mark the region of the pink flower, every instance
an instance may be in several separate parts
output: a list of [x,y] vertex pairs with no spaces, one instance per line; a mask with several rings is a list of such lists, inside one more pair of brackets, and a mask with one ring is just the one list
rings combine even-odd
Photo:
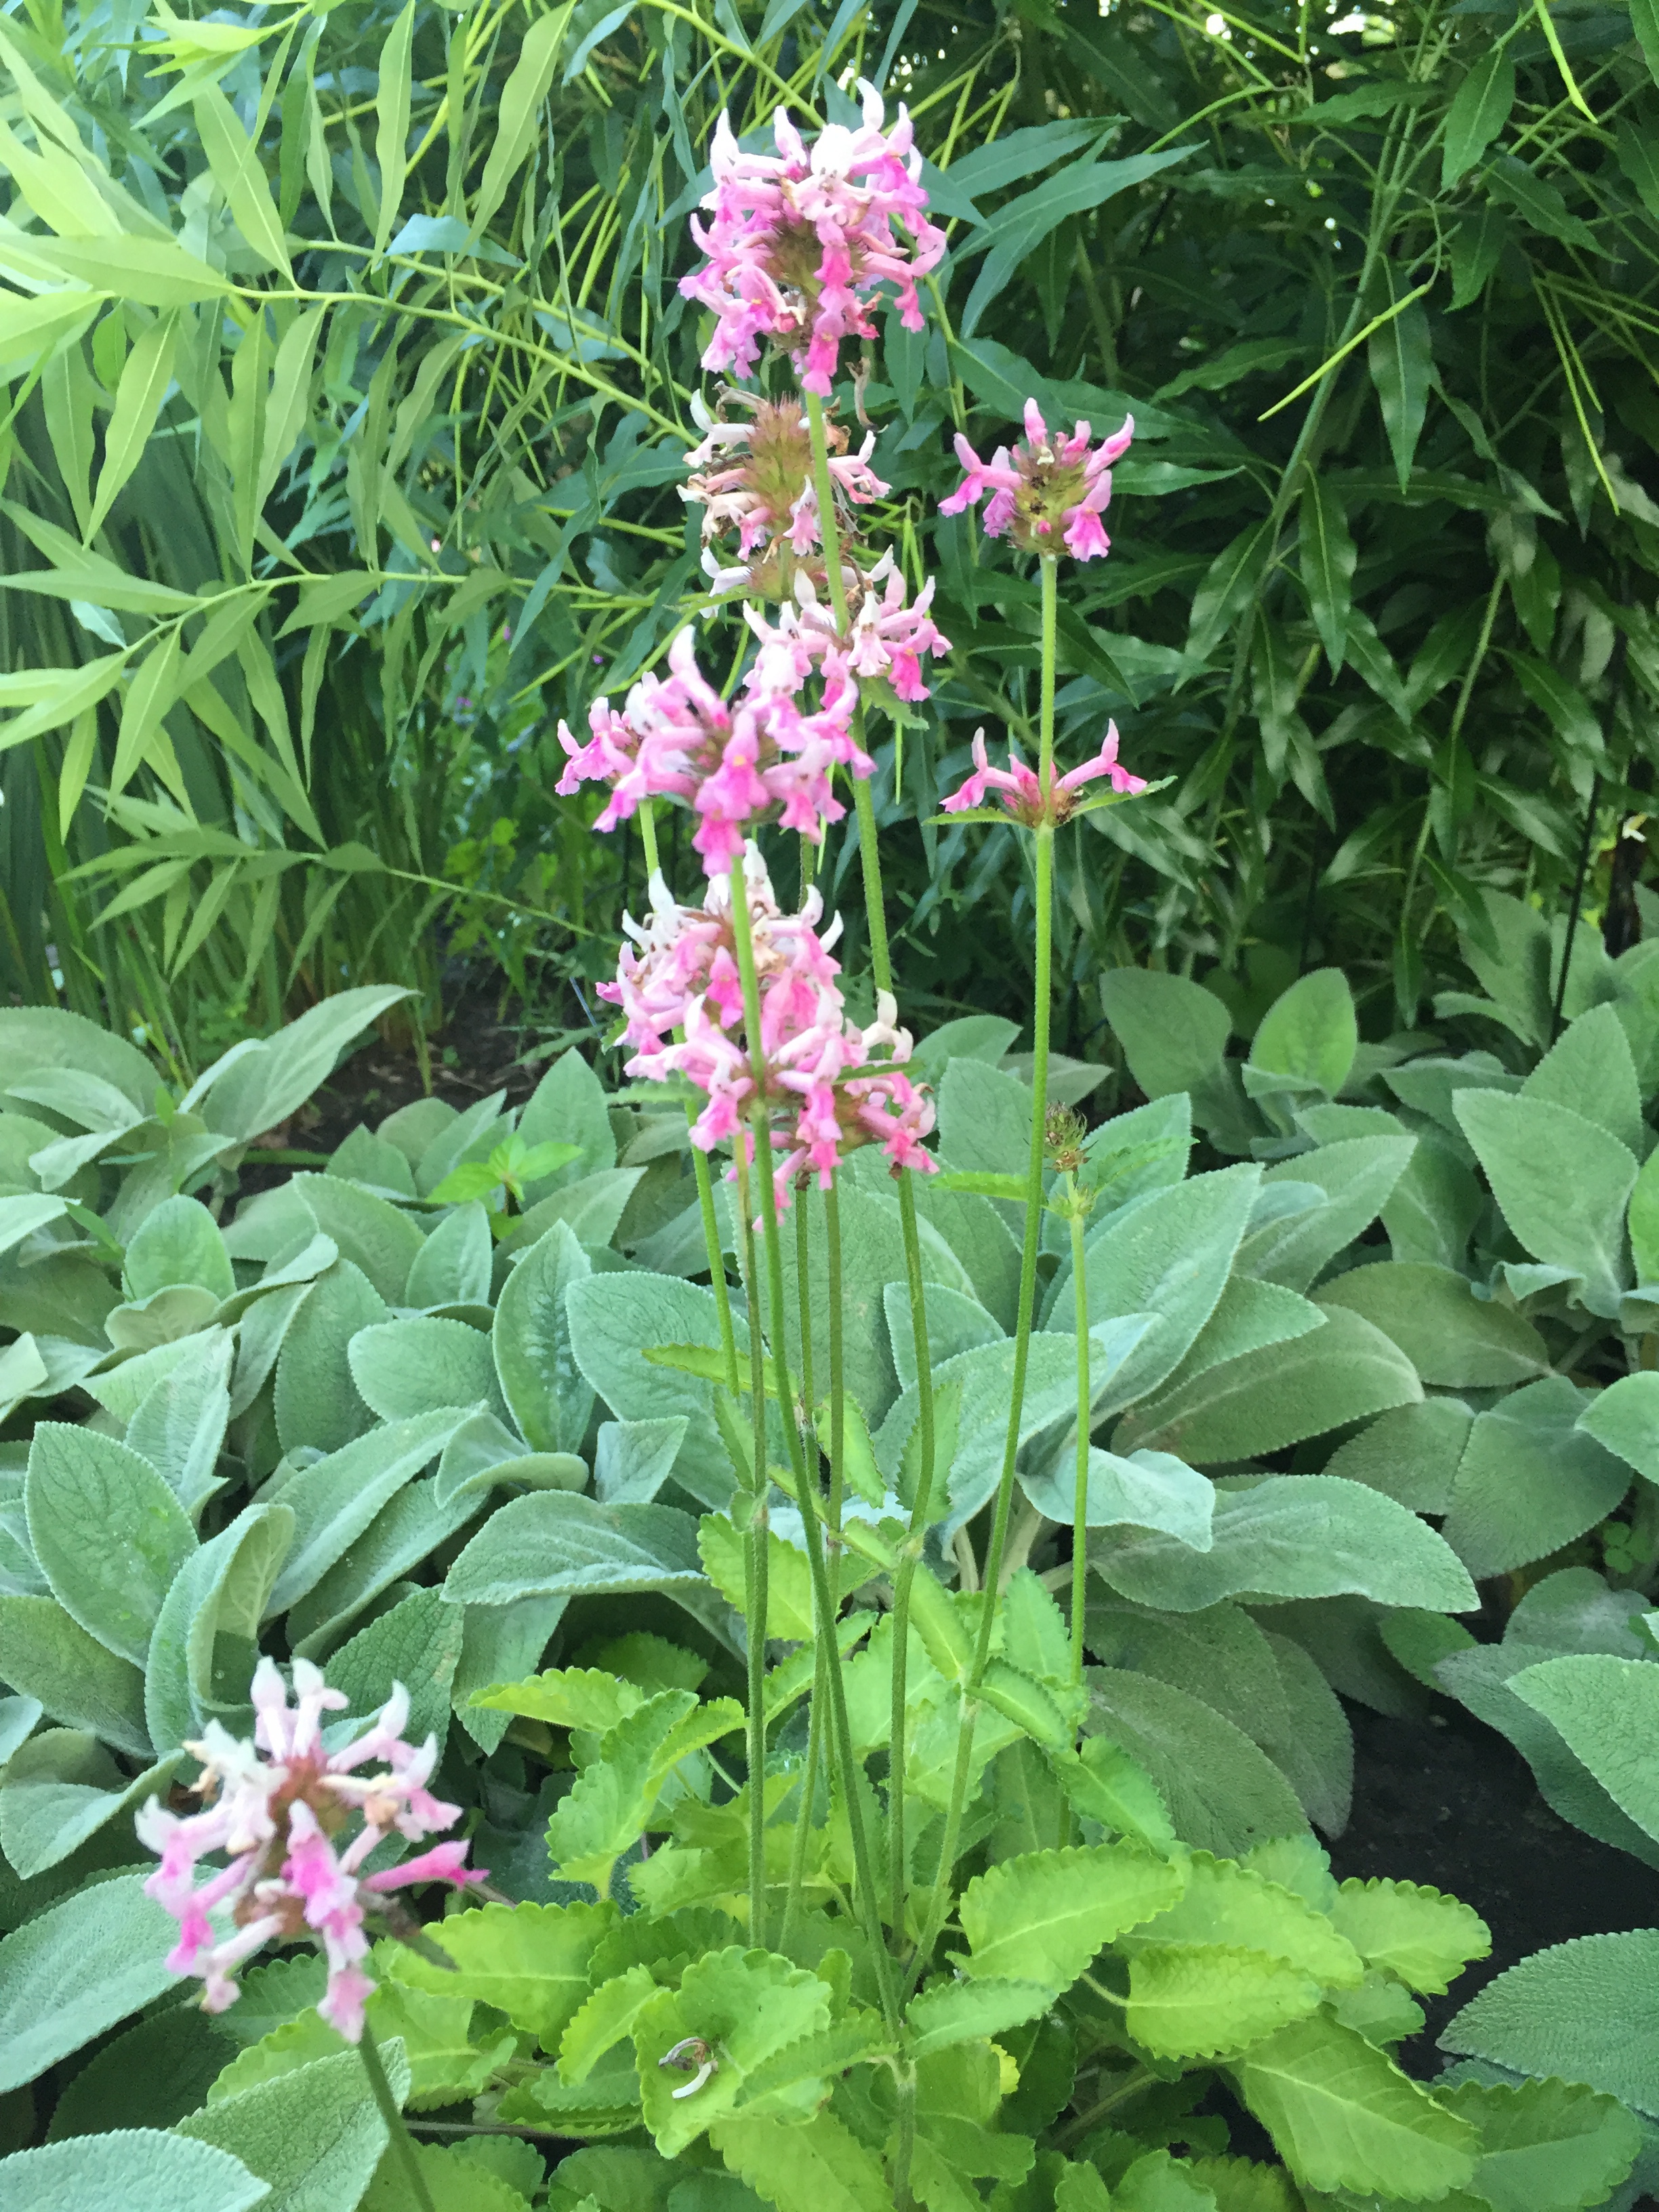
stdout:
[[1133,796],[1147,789],[1146,781],[1130,773],[1117,762],[1118,735],[1115,724],[1109,723],[1100,753],[1056,780],[1045,805],[1038,775],[1022,761],[1017,748],[1011,744],[1009,767],[1005,770],[989,765],[983,730],[976,732],[971,746],[975,769],[957,791],[941,801],[945,811],[957,812],[984,806],[988,789],[995,791],[1011,817],[1031,827],[1043,822],[1060,824],[1070,817],[1076,804],[1075,794],[1088,782],[1105,776],[1114,791]]
[[1106,555],[1109,542],[1100,519],[1111,498],[1111,466],[1128,447],[1133,433],[1133,417],[1127,417],[1120,431],[1091,451],[1091,425],[1080,421],[1069,436],[1052,441],[1035,398],[1027,400],[1024,411],[1025,441],[1012,451],[1000,446],[988,464],[981,460],[963,434],[955,436],[955,451],[965,473],[962,484],[939,503],[941,514],[957,514],[990,493],[982,522],[987,536],[1010,534],[1021,550],[1054,554],[1055,531],[1063,528],[1063,544],[1082,561]]
[[762,337],[775,337],[791,352],[807,390],[830,394],[843,337],[877,336],[863,296],[884,281],[894,285],[904,327],[922,329],[915,280],[936,266],[945,249],[945,234],[929,222],[909,118],[902,107],[893,131],[884,134],[884,103],[872,88],[865,84],[862,127],[827,126],[809,150],[782,109],[775,116],[775,156],[742,152],[722,112],[710,153],[714,186],[702,204],[714,217],[707,229],[693,216],[692,234],[708,260],[680,283],[681,292],[714,310],[719,322],[702,358],[703,367],[748,377],[755,368]]
[[826,1188],[844,1152],[867,1142],[881,1143],[894,1167],[932,1171],[935,1164],[921,1143],[933,1126],[931,1102],[901,1071],[912,1049],[909,1034],[895,1027],[896,1006],[883,994],[877,1022],[864,1030],[847,1018],[830,951],[840,933],[839,918],[821,935],[822,896],[812,890],[797,915],[782,915],[760,854],[751,844],[744,854],[748,903],[760,996],[762,1065],[757,1073],[750,1059],[732,930],[730,881],[714,880],[703,908],[678,907],[658,876],[652,884],[652,918],[644,927],[629,921],[617,980],[601,993],[624,1010],[629,1041],[641,1048],[628,1063],[629,1074],[655,1081],[682,1076],[708,1097],[692,1133],[705,1152],[732,1138],[752,1157],[745,1121],[758,1091],[772,1112],[776,1196],[781,1209],[798,1176],[815,1171]]
[[648,674],[635,685],[620,715],[602,698],[590,710],[590,742],[580,746],[562,721],[557,732],[570,763],[556,789],[567,796],[588,780],[609,782],[613,794],[595,825],[605,831],[631,817],[643,798],[667,795],[690,805],[700,818],[692,841],[710,878],[726,872],[741,854],[746,833],[761,821],[775,818],[818,842],[825,824],[842,818],[847,809],[834,797],[829,776],[836,765],[867,778],[874,766],[851,733],[854,696],[828,698],[816,714],[803,711],[788,689],[757,686],[730,705],[710,686],[697,667],[693,630],[688,625],[671,646],[667,681]]
[[[695,398],[692,407],[706,433],[703,442],[687,455],[688,465],[700,471],[680,488],[683,499],[704,507],[702,532],[704,546],[736,530],[742,587],[752,596],[786,597],[794,562],[820,547],[821,535],[809,428],[799,400],[769,401],[727,387],[721,402],[750,410],[748,422],[711,419]],[[853,509],[885,494],[890,488],[868,466],[876,436],[869,432],[858,454],[849,453],[847,431],[826,421],[829,466],[842,529],[849,528]]]
[[793,583],[798,611],[785,607],[771,626],[753,608],[744,611],[762,648],[749,681],[763,687],[797,688],[816,667],[824,678],[826,702],[861,680],[886,680],[899,700],[916,703],[930,696],[921,676],[921,655],[941,656],[951,650],[950,641],[937,629],[929,615],[936,583],[930,577],[913,603],[906,605],[906,584],[890,550],[871,571],[848,571],[850,638],[843,642],[810,576],[798,575]]
[[[365,2001],[375,1985],[360,1970],[368,1952],[364,1897],[435,1878],[460,1887],[485,1877],[464,1865],[467,1844],[452,1841],[371,1876],[358,1874],[369,1854],[392,1832],[416,1840],[458,1820],[460,1808],[435,1799],[426,1788],[438,1754],[434,1738],[417,1747],[404,1741],[410,1699],[399,1684],[370,1729],[343,1750],[331,1753],[322,1746],[322,1714],[346,1707],[345,1695],[327,1686],[319,1669],[301,1658],[293,1662],[294,1705],[274,1662],[264,1656],[253,1677],[254,1743],[240,1741],[210,1721],[201,1741],[185,1745],[204,1769],[193,1790],[205,1809],[181,1817],[151,1798],[136,1819],[137,1837],[162,1860],[144,1887],[178,1921],[180,1936],[167,1962],[173,1973],[203,1978],[204,2008],[216,2013],[236,2001],[238,1967],[271,1939],[311,1934],[320,1942],[328,1963],[328,1985],[319,2010],[350,2042],[361,2039]],[[198,1863],[221,1851],[229,1863],[198,1882]],[[220,1936],[211,1916],[225,1907],[235,1932]],[[357,1815],[363,1824],[341,1850],[335,1840]],[[366,1776],[356,1771],[377,1759],[391,1771]]]

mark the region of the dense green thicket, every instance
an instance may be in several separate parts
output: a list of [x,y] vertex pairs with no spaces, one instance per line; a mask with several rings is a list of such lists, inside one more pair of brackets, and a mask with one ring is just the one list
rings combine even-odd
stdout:
[[[893,751],[882,792],[887,823],[923,823],[948,758],[1035,678],[1035,591],[936,508],[957,425],[993,442],[1029,392],[1139,434],[1117,477],[1112,560],[1078,573],[1064,613],[1064,720],[1080,737],[1115,713],[1134,764],[1175,780],[1154,808],[1077,828],[1060,859],[1072,1047],[1103,1047],[1097,971],[1127,960],[1210,969],[1249,1018],[1310,957],[1348,969],[1374,1035],[1407,1024],[1495,885],[1559,906],[1586,860],[1589,903],[1628,942],[1642,845],[1614,834],[1648,781],[1653,505],[1654,89],[1639,10],[1403,8],[1389,15],[1059,7],[720,11],[702,27],[667,9],[452,9],[422,3],[201,25],[35,10],[6,19],[13,100],[9,532],[6,980],[26,1000],[65,995],[198,1062],[247,1006],[261,1022],[344,981],[416,981],[435,1012],[434,923],[501,961],[521,991],[572,966],[596,973],[628,874],[556,798],[554,721],[648,665],[697,586],[695,527],[676,495],[702,333],[675,289],[714,114],[758,131],[778,100],[840,113],[854,70],[908,99],[952,241],[927,343],[892,332],[868,366],[897,404],[877,453],[914,574],[939,574],[940,623],[957,646],[934,725]],[[891,835],[911,988],[1022,1015],[1016,848],[909,827]]]

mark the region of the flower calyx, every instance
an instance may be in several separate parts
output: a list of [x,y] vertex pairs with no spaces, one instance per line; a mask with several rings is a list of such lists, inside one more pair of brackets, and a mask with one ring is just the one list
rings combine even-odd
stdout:
[[963,482],[939,503],[941,514],[957,515],[989,494],[981,523],[987,537],[1009,536],[1018,550],[1054,558],[1063,548],[1080,561],[1104,556],[1110,547],[1101,518],[1111,499],[1111,466],[1127,451],[1133,434],[1133,417],[1127,416],[1120,430],[1093,447],[1091,424],[1080,420],[1067,436],[1051,435],[1036,399],[1027,399],[1024,410],[1025,439],[1011,448],[999,446],[989,462],[983,461],[960,432],[954,440],[956,455],[964,471]]

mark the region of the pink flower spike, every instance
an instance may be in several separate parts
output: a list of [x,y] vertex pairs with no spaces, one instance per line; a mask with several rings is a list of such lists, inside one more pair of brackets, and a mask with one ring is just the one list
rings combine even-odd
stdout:
[[909,122],[903,110],[891,131],[884,133],[884,112],[879,95],[865,85],[862,127],[827,126],[810,149],[781,110],[774,121],[775,155],[744,154],[722,113],[710,149],[714,188],[702,203],[710,223],[692,217],[692,234],[708,259],[680,283],[681,292],[714,311],[717,325],[702,357],[704,367],[747,378],[757,366],[762,339],[774,338],[791,355],[805,388],[825,397],[830,392],[845,337],[875,337],[867,295],[884,281],[895,286],[901,319],[908,329],[923,327],[915,281],[937,265],[945,249],[945,234],[930,222]]
[[1133,417],[1127,417],[1120,430],[1091,449],[1090,423],[1082,421],[1057,441],[1051,436],[1036,401],[1028,398],[1024,410],[1024,441],[1010,451],[1000,447],[989,465],[981,462],[963,436],[957,434],[954,448],[965,473],[962,484],[939,503],[941,514],[955,514],[976,503],[988,489],[994,494],[985,508],[982,526],[988,537],[1010,535],[1019,550],[1053,556],[1058,538],[1075,558],[1085,560],[1105,556],[1110,544],[1100,520],[1111,495],[1110,465],[1127,450],[1133,434]]
[[714,981],[732,961],[730,882],[713,882],[703,909],[675,907],[656,878],[649,928],[630,923],[615,994],[628,1018],[629,1038],[647,1045],[628,1064],[628,1073],[651,1081],[679,1076],[705,1093],[708,1102],[694,1125],[693,1139],[706,1152],[730,1139],[750,1154],[748,1117],[760,1098],[771,1121],[778,1204],[787,1207],[796,1177],[815,1172],[825,1186],[847,1149],[881,1142],[893,1164],[931,1172],[933,1164],[920,1145],[933,1122],[927,1095],[890,1071],[910,1054],[910,1037],[896,1026],[896,1007],[884,996],[876,1024],[861,1032],[846,1016],[830,950],[839,933],[839,921],[821,932],[822,896],[812,890],[797,915],[781,914],[759,854],[751,843],[742,853],[761,1003],[761,1066],[752,1064],[739,994],[731,988],[717,1000]]
[[1008,769],[1000,770],[989,763],[982,730],[975,733],[971,751],[975,769],[956,792],[942,799],[943,811],[954,813],[984,806],[988,790],[995,791],[1010,817],[1029,827],[1064,823],[1075,812],[1077,793],[1087,782],[1106,776],[1115,791],[1130,796],[1147,789],[1146,780],[1133,775],[1117,762],[1118,732],[1109,722],[1098,755],[1056,779],[1045,802],[1039,776],[1020,759],[1017,748],[1011,744]]
[[[136,1819],[137,1837],[162,1860],[144,1887],[177,1920],[180,1935],[167,1963],[173,1972],[201,1977],[206,2008],[218,2012],[235,2001],[237,1969],[273,1938],[314,1935],[328,1959],[328,1987],[321,2010],[349,2040],[362,2036],[363,2003],[374,1985],[360,1971],[368,1948],[364,1915],[375,1893],[423,1879],[446,1879],[459,1887],[480,1877],[465,1868],[465,1844],[446,1842],[384,1875],[359,1880],[357,1870],[380,1843],[393,1833],[417,1841],[454,1821],[459,1808],[441,1803],[426,1788],[436,1758],[434,1741],[417,1747],[404,1741],[410,1698],[398,1684],[367,1732],[341,1753],[325,1750],[320,1717],[349,1704],[313,1664],[296,1659],[290,1693],[272,1661],[260,1662],[252,1687],[258,1743],[234,1739],[216,1723],[185,1747],[199,1761],[201,1812],[180,1816],[152,1798]],[[221,1851],[230,1863],[197,1881],[202,1861]],[[343,1850],[336,1850],[335,1837],[357,1820],[362,1823]],[[373,1761],[386,1762],[384,1772],[362,1772]]]

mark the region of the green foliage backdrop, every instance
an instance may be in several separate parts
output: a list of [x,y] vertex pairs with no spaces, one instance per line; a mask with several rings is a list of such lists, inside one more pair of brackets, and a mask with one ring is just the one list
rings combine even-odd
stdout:
[[[6,489],[4,982],[23,998],[64,997],[198,1060],[223,1026],[370,977],[434,988],[434,918],[488,945],[519,984],[583,959],[625,886],[551,787],[562,763],[551,725],[648,665],[698,586],[696,517],[677,497],[701,331],[675,288],[715,113],[763,132],[773,107],[836,115],[857,70],[909,100],[951,244],[926,340],[893,331],[867,367],[898,402],[878,453],[915,573],[938,573],[952,659],[938,732],[889,757],[884,816],[925,819],[941,762],[1036,662],[1034,592],[935,507],[956,427],[993,440],[1027,393],[1139,433],[1117,477],[1114,559],[1075,578],[1063,616],[1064,714],[1079,737],[1115,713],[1134,765],[1177,780],[1154,805],[1079,825],[1060,858],[1071,1042],[1103,1036],[1093,972],[1127,959],[1212,966],[1251,1014],[1311,955],[1346,964],[1378,1032],[1410,1018],[1491,885],[1564,902],[1579,868],[1626,936],[1641,846],[1614,833],[1648,783],[1658,507],[1651,493],[1658,31],[1650,9],[1403,6],[1386,15],[1169,7],[793,5],[276,8],[253,22],[40,3],[4,19]],[[915,827],[896,836],[914,986],[1020,1011],[1019,931],[949,929],[948,918],[1021,897],[1012,833],[979,843]]]

